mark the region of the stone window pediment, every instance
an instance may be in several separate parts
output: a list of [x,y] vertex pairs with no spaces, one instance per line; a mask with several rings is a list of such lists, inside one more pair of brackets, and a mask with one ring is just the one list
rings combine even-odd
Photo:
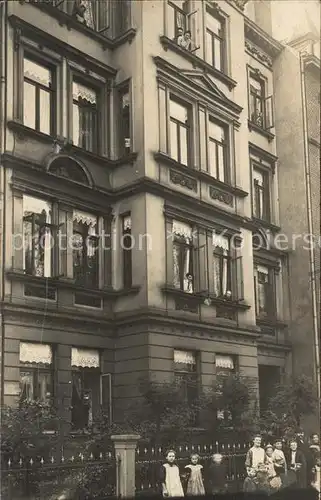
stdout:
[[90,185],[89,179],[87,174],[81,165],[77,161],[72,158],[68,156],[58,156],[51,161],[48,171],[53,174],[67,179],[87,186]]

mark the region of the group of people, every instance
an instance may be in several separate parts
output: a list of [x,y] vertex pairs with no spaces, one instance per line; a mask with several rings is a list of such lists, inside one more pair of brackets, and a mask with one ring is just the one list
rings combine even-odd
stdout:
[[[311,438],[310,446],[303,450],[303,443],[296,440],[291,440],[289,447],[283,450],[283,443],[280,439],[275,441],[274,446],[269,444],[263,449],[261,436],[256,436],[253,441],[253,445],[248,451],[246,456],[245,465],[247,476],[244,482],[243,489],[245,493],[264,492],[270,494],[282,488],[289,487],[304,488],[310,485],[320,493],[320,453],[319,436],[315,433]],[[166,457],[166,462],[161,466],[159,482],[163,497],[176,497],[223,493],[228,491],[226,466],[222,455],[218,453],[212,455],[209,466],[205,469],[200,462],[200,456],[195,453],[191,455],[189,464],[181,471],[176,463],[176,454],[174,450],[168,450]]]

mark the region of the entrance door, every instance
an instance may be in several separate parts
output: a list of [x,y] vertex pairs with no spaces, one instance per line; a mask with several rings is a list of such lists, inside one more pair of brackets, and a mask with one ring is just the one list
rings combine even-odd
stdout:
[[280,367],[276,366],[266,365],[258,365],[259,381],[260,408],[261,413],[267,410],[270,398],[275,394],[276,386],[280,383],[281,377],[281,371]]

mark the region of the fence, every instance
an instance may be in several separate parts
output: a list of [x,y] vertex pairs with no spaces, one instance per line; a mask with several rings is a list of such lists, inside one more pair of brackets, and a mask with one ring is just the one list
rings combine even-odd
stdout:
[[79,500],[104,499],[116,496],[116,483],[119,478],[117,477],[119,470],[119,463],[110,451],[107,455],[101,453],[98,457],[91,454],[87,456],[80,454],[67,459],[62,456],[58,462],[53,457],[47,462],[43,459],[37,460],[31,459],[24,462],[20,460],[16,463],[9,461],[3,465],[1,472],[1,498],[8,500],[34,500],[38,499],[57,500]]
[[[176,447],[177,461],[179,468],[182,469],[189,463],[191,454],[196,453],[200,455],[200,463],[204,466],[205,474],[211,458],[214,453],[221,453],[227,470],[227,482],[229,486],[229,491],[233,492],[241,490],[246,473],[245,466],[246,453],[250,446],[248,443],[240,443],[226,444],[217,442],[207,445],[187,445]],[[139,444],[136,450],[136,495],[157,493],[159,472],[162,463],[164,463],[166,449],[160,446],[146,446]]]

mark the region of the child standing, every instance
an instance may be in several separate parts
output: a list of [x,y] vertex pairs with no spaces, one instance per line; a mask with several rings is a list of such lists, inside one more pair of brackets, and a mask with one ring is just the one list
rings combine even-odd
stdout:
[[161,467],[159,480],[160,480],[162,496],[166,498],[169,497],[183,497],[184,493],[180,477],[179,469],[175,462],[176,458],[176,454],[174,450],[169,450],[166,455],[166,461]]
[[272,445],[267,445],[265,450],[266,452],[266,462],[269,483],[272,490],[277,490],[281,488],[281,480],[279,476],[277,474],[275,469],[273,455],[274,451]]
[[208,471],[209,475],[209,485],[210,493],[213,494],[225,493],[227,489],[226,472],[226,468],[224,463],[223,465],[223,456],[218,453],[212,456],[212,461]]
[[191,462],[190,464],[186,465],[185,470],[186,468],[186,492],[187,496],[192,496],[205,495],[205,491],[203,477],[203,466],[199,462],[200,458],[198,454],[192,454],[190,458]]
[[255,481],[256,475],[256,470],[254,469],[249,469],[248,474],[244,481],[243,488],[244,493],[252,493],[256,491],[257,491],[257,485]]

